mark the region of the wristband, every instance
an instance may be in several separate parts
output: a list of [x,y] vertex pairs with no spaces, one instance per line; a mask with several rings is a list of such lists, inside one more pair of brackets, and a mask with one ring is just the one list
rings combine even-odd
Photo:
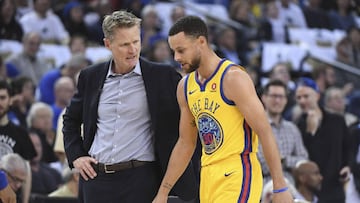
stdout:
[[0,169],[0,190],[5,189],[3,188],[7,187],[8,183],[7,181],[6,174],[2,171]]
[[279,193],[284,192],[288,190],[288,187],[283,187],[285,188],[281,188],[279,189],[273,190],[273,193]]

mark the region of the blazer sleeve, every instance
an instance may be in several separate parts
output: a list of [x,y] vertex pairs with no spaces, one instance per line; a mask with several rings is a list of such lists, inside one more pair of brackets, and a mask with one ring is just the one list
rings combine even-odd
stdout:
[[77,91],[73,97],[70,104],[67,108],[63,117],[63,129],[62,129],[64,137],[64,145],[65,151],[68,161],[70,167],[73,168],[73,161],[82,156],[88,156],[88,154],[85,150],[83,146],[83,140],[81,136],[81,126],[83,122],[82,120],[83,110],[83,103],[84,99],[83,98],[85,87],[85,77],[82,71],[78,77]]

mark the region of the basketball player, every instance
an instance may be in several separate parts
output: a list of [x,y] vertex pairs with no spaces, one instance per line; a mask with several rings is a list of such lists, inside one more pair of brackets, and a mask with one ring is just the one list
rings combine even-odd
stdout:
[[249,76],[242,67],[235,65],[231,61],[219,58],[212,50],[208,43],[207,25],[200,18],[193,16],[187,16],[176,22],[169,31],[169,44],[174,53],[174,57],[188,74],[179,83],[177,93],[178,100],[181,111],[180,130],[180,136],[173,150],[166,173],[153,203],[166,203],[169,192],[186,167],[193,154],[196,145],[198,132],[203,148],[201,163],[200,192],[200,202],[209,203],[225,202],[229,203],[234,202],[247,203],[259,202],[262,189],[262,179],[261,168],[256,156],[259,138],[263,147],[264,155],[269,166],[273,181],[273,203],[289,203],[293,201],[285,182],[282,171],[278,149],[263,107],[256,94],[254,86]]

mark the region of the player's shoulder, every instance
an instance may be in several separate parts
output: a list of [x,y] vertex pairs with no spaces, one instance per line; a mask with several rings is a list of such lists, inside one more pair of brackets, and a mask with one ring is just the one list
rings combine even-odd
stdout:
[[228,68],[224,74],[225,74],[224,77],[225,80],[230,80],[237,79],[241,78],[248,77],[248,75],[245,68],[242,66],[235,64],[234,64]]
[[230,71],[235,71],[246,72],[246,68],[240,65],[234,63],[230,64],[228,72],[229,71],[232,70]]

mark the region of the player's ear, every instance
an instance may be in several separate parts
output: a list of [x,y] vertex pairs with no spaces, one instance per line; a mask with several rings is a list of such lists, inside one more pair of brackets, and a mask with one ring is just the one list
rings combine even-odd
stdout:
[[198,42],[203,45],[203,44],[207,44],[207,41],[205,37],[203,36],[199,36],[198,38]]

